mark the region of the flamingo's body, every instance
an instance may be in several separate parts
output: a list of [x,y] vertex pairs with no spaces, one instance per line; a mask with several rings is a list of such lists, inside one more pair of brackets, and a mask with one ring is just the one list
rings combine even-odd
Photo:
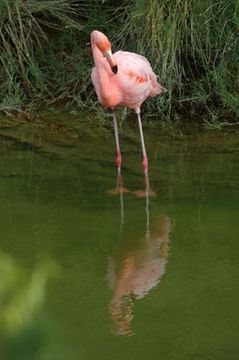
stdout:
[[[144,57],[134,53],[121,51],[119,51],[114,54],[115,63],[116,61],[118,68],[117,74],[114,74],[110,68],[107,60],[102,55],[102,59],[100,63],[100,68],[94,67],[92,71],[92,81],[95,87],[97,95],[103,106],[108,107],[125,107],[133,109],[140,108],[141,104],[150,96],[158,95],[161,91],[162,87],[157,82],[156,76],[153,71],[148,61]],[[104,80],[101,84],[102,73],[100,76],[99,71],[104,72]]]
[[146,58],[137,54],[130,52],[119,51],[114,54],[111,53],[111,46],[107,37],[102,33],[96,30],[91,33],[91,42],[95,66],[92,71],[91,78],[93,83],[99,100],[104,107],[112,107],[113,111],[116,142],[118,157],[117,156],[118,171],[120,172],[121,161],[116,114],[115,107],[126,107],[131,109],[135,109],[138,117],[141,140],[144,160],[143,161],[144,170],[147,174],[148,168],[148,161],[144,143],[143,134],[140,116],[140,105],[150,96],[155,96],[166,90],[157,82],[156,76],[153,71],[150,64]]

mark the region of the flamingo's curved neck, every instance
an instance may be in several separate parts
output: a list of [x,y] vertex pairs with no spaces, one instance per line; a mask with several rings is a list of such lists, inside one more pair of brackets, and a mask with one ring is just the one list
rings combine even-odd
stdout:
[[101,52],[98,48],[96,44],[93,39],[93,41],[91,43],[93,55],[95,65],[98,70],[100,66],[100,62],[101,63],[103,59],[103,56]]
[[100,87],[100,93],[101,97],[100,102],[101,100],[102,105],[107,107],[111,106],[111,90],[110,77],[105,64],[104,57],[98,47],[93,38],[91,42],[92,49],[95,66],[98,74],[99,83]]

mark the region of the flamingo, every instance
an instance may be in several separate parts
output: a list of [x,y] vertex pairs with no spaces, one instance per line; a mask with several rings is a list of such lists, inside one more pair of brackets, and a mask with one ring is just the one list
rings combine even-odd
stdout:
[[113,111],[113,116],[117,155],[117,161],[118,174],[121,170],[121,157],[116,110],[117,107],[126,107],[130,109],[134,109],[137,115],[143,156],[143,168],[146,175],[148,172],[148,159],[145,146],[141,119],[140,112],[141,105],[148,97],[157,95],[166,90],[157,82],[157,78],[148,60],[142,56],[132,52],[118,51],[112,55],[110,40],[101,32],[94,30],[91,34],[91,44],[95,66],[92,70],[91,77],[92,82],[99,100],[104,107],[111,107]]

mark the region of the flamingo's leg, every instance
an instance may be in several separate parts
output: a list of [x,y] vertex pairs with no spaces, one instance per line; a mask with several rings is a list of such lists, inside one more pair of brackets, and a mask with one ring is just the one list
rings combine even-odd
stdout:
[[143,166],[145,174],[149,173],[148,172],[148,159],[145,146],[143,132],[141,119],[140,114],[140,109],[138,108],[135,110],[138,118],[138,122],[140,135],[142,148],[143,158]]
[[120,174],[121,168],[121,155],[119,142],[118,127],[117,120],[116,111],[113,107],[113,116],[114,124],[115,136],[116,146],[117,154],[117,158],[116,162],[117,162],[118,173]]

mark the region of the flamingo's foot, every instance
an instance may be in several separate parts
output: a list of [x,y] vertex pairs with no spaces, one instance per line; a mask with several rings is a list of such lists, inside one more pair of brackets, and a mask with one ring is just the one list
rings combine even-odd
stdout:
[[152,190],[147,190],[149,191],[143,190],[138,190],[133,192],[131,192],[139,198],[150,197],[156,197],[156,193]]
[[113,195],[117,195],[121,193],[128,193],[129,191],[129,190],[120,186],[118,186],[113,189],[107,190],[106,193]]
[[116,160],[118,172],[120,175],[121,169],[121,154],[119,151],[117,154],[117,159]]
[[143,162],[142,163],[145,174],[149,173],[148,172],[148,160],[147,155],[144,155],[143,158]]

